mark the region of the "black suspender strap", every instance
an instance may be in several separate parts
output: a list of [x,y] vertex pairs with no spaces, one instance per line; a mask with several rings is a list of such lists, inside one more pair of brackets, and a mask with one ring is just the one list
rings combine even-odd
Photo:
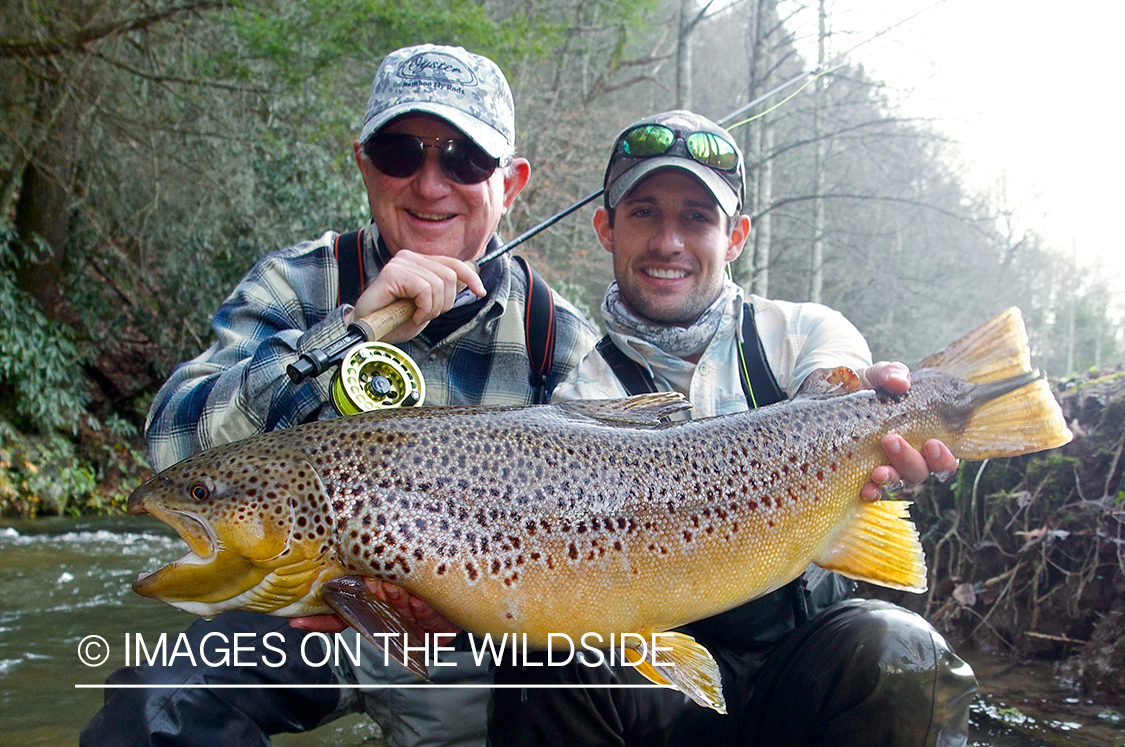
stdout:
[[745,303],[743,311],[742,340],[738,345],[740,377],[744,393],[751,409],[787,400],[787,395],[779,386],[769,366],[761,340],[756,328],[752,303]]
[[607,334],[596,344],[596,348],[620,382],[628,394],[633,395],[656,392],[655,383],[647,370],[622,352]]
[[364,280],[361,232],[357,230],[337,235],[334,245],[334,252],[338,267],[339,276],[337,305],[349,304],[354,306],[364,288]]
[[531,363],[530,382],[537,392],[536,402],[542,400],[553,363],[555,339],[555,318],[553,298],[548,285],[523,257],[512,256],[516,263],[522,268],[527,279],[527,298],[525,314],[525,330],[526,346]]

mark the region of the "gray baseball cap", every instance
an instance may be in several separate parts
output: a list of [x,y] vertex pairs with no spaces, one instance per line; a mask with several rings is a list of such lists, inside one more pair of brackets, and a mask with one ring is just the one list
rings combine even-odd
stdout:
[[400,49],[389,54],[382,62],[374,79],[359,140],[361,144],[392,119],[407,113],[418,112],[433,114],[447,121],[466,135],[490,155],[505,163],[514,153],[515,131],[513,95],[503,73],[492,60],[458,47],[427,44]]
[[[627,127],[616,139],[604,179],[604,200],[606,208],[613,209],[642,180],[657,170],[672,168],[686,171],[699,179],[715,198],[721,210],[728,216],[734,216],[741,210],[744,193],[744,161],[742,153],[729,133],[711,120],[687,110],[675,110],[643,119]],[[672,131],[675,136],[664,151],[649,155],[642,152],[631,152],[625,137],[647,125],[657,125]],[[689,147],[687,139],[695,133],[703,133],[709,137],[699,137],[696,149],[705,156],[722,154],[727,160],[734,159],[734,165],[726,169],[708,165],[700,160]],[[659,150],[666,141],[642,136],[641,142],[652,150]]]

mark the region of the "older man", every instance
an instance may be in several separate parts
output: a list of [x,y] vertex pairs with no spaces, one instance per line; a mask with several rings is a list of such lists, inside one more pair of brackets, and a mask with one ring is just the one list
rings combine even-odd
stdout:
[[[530,178],[530,163],[514,153],[515,128],[512,95],[501,70],[491,61],[460,48],[425,45],[395,51],[382,62],[372,85],[363,127],[352,148],[367,191],[372,222],[344,242],[334,231],[261,259],[213,317],[216,341],[205,353],[177,368],[153,402],[146,431],[153,467],[159,470],[204,449],[267,431],[334,416],[330,373],[294,385],[285,371],[299,356],[342,337],[350,323],[399,299],[410,299],[417,309],[410,319],[384,337],[415,359],[426,382],[426,404],[529,404],[542,399],[596,341],[592,326],[552,291],[553,354],[533,372],[527,324],[531,276],[504,255],[478,269],[469,264],[500,244],[496,232],[500,219]],[[188,635],[196,652],[207,635],[248,634],[260,650],[267,632],[285,633],[285,666],[222,667],[186,666],[125,668],[111,676],[109,684],[177,684],[185,687],[171,690],[108,689],[106,704],[82,733],[81,744],[267,745],[269,733],[310,729],[357,705],[330,687],[340,682],[329,667],[308,667],[301,656],[302,633],[288,628],[284,620],[254,613],[228,613],[190,627]],[[389,745],[483,743],[487,697],[486,690],[396,690],[385,688],[362,690],[363,706],[379,720]],[[368,669],[340,673],[349,683],[388,685],[396,678],[417,682],[399,666],[381,667],[382,654],[367,649],[362,660]],[[433,672],[434,679],[488,682],[488,667],[474,667],[466,656],[457,667]],[[407,616],[418,606],[396,590],[374,588]],[[193,686],[221,683],[247,685],[246,689],[205,689]],[[287,689],[262,689],[263,684],[294,685]],[[435,629],[424,614],[418,622],[425,629]],[[328,685],[321,689],[300,689],[299,685]]]
[[[496,690],[490,735],[492,745],[769,745],[965,745],[968,707],[977,688],[972,672],[924,619],[898,607],[868,600],[845,600],[853,584],[834,574],[810,574],[766,596],[686,628],[715,655],[722,674],[729,716],[702,708],[677,691],[653,687],[628,666],[498,666],[497,684],[535,684],[534,688]],[[679,391],[691,398],[690,418],[734,413],[780,401],[824,380],[819,372],[839,366],[853,367],[867,386],[900,393],[909,387],[909,370],[901,363],[874,363],[862,335],[839,313],[818,304],[796,304],[749,296],[728,279],[724,268],[740,254],[750,229],[749,218],[740,214],[744,188],[742,156],[728,132],[692,112],[676,111],[639,121],[617,137],[605,177],[605,205],[593,216],[597,238],[612,255],[615,278],[601,309],[609,333],[555,391],[554,400],[615,398],[647,391]],[[941,441],[929,440],[920,454],[897,435],[882,440],[890,465],[879,467],[862,493],[871,501],[880,497],[880,483],[920,482],[931,472],[951,472],[957,462]]]

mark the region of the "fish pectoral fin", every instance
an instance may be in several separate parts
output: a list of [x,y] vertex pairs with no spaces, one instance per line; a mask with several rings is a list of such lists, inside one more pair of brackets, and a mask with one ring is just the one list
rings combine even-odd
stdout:
[[307,595],[319,573],[319,567],[306,561],[278,568],[266,575],[260,583],[240,597],[242,606],[231,608],[236,609],[240,608],[265,613],[270,613],[296,603]]
[[637,672],[656,684],[677,689],[699,705],[713,709],[722,714],[727,714],[719,669],[709,651],[690,636],[681,633],[669,632],[643,638],[647,641],[660,640],[656,647],[648,647],[643,651],[631,648],[624,648],[625,656]]
[[[344,576],[325,583],[321,591],[324,601],[346,622],[377,648],[394,660],[401,663],[411,672],[426,682],[430,682],[426,666],[424,647],[414,627],[406,623],[390,605],[369,592],[363,579],[357,576]],[[405,652],[404,643],[409,646],[409,657]]]
[[862,501],[852,521],[835,537],[829,550],[820,558],[813,561],[822,568],[839,573],[850,578],[869,582],[896,589],[920,593],[927,590],[925,558],[915,526],[909,519],[909,501],[880,500],[873,502]]
[[692,407],[690,401],[677,391],[642,394],[626,398],[607,400],[575,400],[558,404],[553,406],[577,418],[597,420],[610,425],[626,425],[656,427],[660,425],[661,418]]

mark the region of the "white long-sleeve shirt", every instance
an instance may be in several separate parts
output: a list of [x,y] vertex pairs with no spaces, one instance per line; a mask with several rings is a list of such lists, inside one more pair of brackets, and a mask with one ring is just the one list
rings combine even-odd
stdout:
[[[779,386],[791,397],[815,369],[843,366],[859,370],[871,365],[870,349],[860,332],[840,313],[820,304],[778,301],[750,295],[756,327],[770,367]],[[746,411],[748,407],[739,376],[736,338],[741,335],[744,298],[741,289],[725,310],[715,335],[696,363],[673,356],[636,337],[610,332],[610,336],[620,349],[649,372],[659,391],[679,391],[689,398],[693,406],[686,417],[700,418]],[[555,390],[552,399],[557,402],[578,399],[606,399],[624,397],[628,394],[597,349],[591,351]]]

